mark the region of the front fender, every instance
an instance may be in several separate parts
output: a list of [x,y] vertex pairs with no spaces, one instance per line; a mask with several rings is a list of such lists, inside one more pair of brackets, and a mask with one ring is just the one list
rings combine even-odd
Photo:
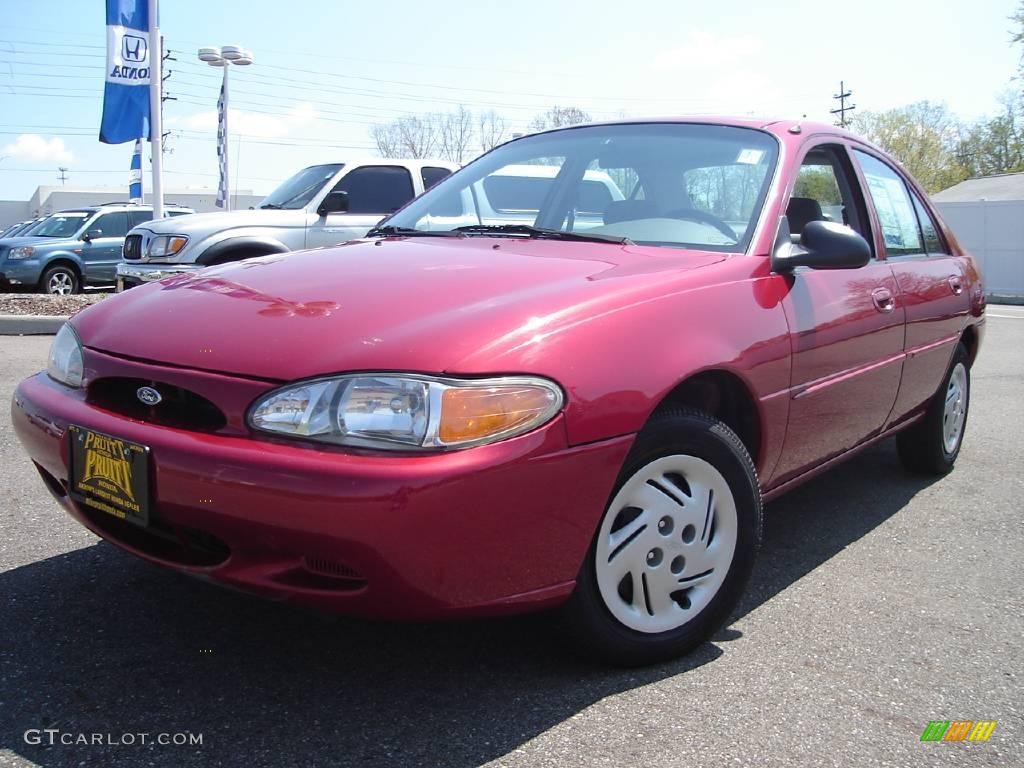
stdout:
[[253,255],[263,255],[288,252],[302,246],[301,242],[294,247],[290,247],[286,242],[279,238],[257,230],[248,232],[236,230],[228,233],[220,233],[199,244],[196,250],[197,256],[194,263],[205,266],[212,264],[229,252],[237,250],[251,250],[259,252]]

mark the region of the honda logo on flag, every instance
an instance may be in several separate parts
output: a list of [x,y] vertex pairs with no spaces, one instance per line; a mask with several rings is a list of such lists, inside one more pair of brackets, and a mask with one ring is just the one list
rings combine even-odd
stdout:
[[124,61],[140,63],[146,61],[148,53],[148,42],[146,38],[139,36],[125,33],[122,42],[122,56]]

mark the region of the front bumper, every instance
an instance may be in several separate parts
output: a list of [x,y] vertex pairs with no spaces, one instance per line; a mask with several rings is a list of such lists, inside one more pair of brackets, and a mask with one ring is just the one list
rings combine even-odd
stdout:
[[180,264],[147,262],[133,263],[121,261],[116,268],[116,291],[121,292],[129,288],[155,281],[174,275],[192,273],[203,267],[199,265],[186,263]]
[[34,285],[39,282],[43,267],[40,261],[36,257],[20,260],[5,260],[0,266],[0,285]]
[[[14,428],[53,495],[74,518],[102,538],[149,560],[254,593],[353,614],[392,618],[438,618],[447,616],[517,612],[554,605],[567,598],[632,439],[632,435],[575,448],[566,447],[563,416],[534,432],[500,443],[447,454],[400,456],[327,450],[233,434],[196,433],[126,418],[86,402],[85,391],[68,389],[39,374],[19,384],[11,407]],[[68,494],[69,423],[150,446],[151,516],[181,539],[178,549],[148,531],[76,503]],[[132,363],[137,375],[159,379],[168,369]]]

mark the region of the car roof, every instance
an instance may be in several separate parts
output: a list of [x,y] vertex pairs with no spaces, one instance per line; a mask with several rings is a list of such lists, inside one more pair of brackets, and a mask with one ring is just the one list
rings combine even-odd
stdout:
[[620,125],[660,123],[716,125],[760,129],[780,136],[787,133],[798,134],[825,133],[863,140],[855,134],[835,125],[802,119],[785,119],[749,116],[700,115],[672,116],[626,119],[586,123],[549,129],[538,133],[549,133],[596,125]]

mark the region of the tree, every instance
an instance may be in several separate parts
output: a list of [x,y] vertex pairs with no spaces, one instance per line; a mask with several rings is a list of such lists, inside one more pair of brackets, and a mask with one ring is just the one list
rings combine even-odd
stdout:
[[590,114],[577,107],[563,107],[556,105],[533,119],[529,125],[530,130],[538,131],[583,123],[591,122],[592,118]]
[[405,116],[385,124],[378,124],[371,127],[370,132],[382,157],[392,158],[424,158],[432,156],[438,143],[438,131],[434,115],[428,114],[421,116]]
[[[1017,25],[1017,31],[1011,31],[1011,44],[1020,44],[1024,49],[1024,0],[1021,0],[1018,10],[1010,19]],[[1019,78],[1024,78],[1024,50],[1022,50],[1019,66]]]
[[438,150],[441,158],[460,164],[464,162],[473,138],[473,114],[461,104],[457,110],[443,114],[434,115],[438,136]]
[[1003,98],[1004,112],[996,117],[963,128],[956,152],[959,162],[971,176],[983,176],[1001,173],[1024,171],[1024,98],[1008,94]]
[[486,112],[482,112],[478,117],[478,133],[481,152],[487,152],[505,141],[507,126],[505,119],[492,109]]
[[864,112],[856,114],[851,121],[851,128],[880,146],[897,160],[931,193],[947,188],[969,177],[969,171],[961,163],[957,153],[960,137],[960,131],[956,121],[945,105],[923,101],[882,112]]

